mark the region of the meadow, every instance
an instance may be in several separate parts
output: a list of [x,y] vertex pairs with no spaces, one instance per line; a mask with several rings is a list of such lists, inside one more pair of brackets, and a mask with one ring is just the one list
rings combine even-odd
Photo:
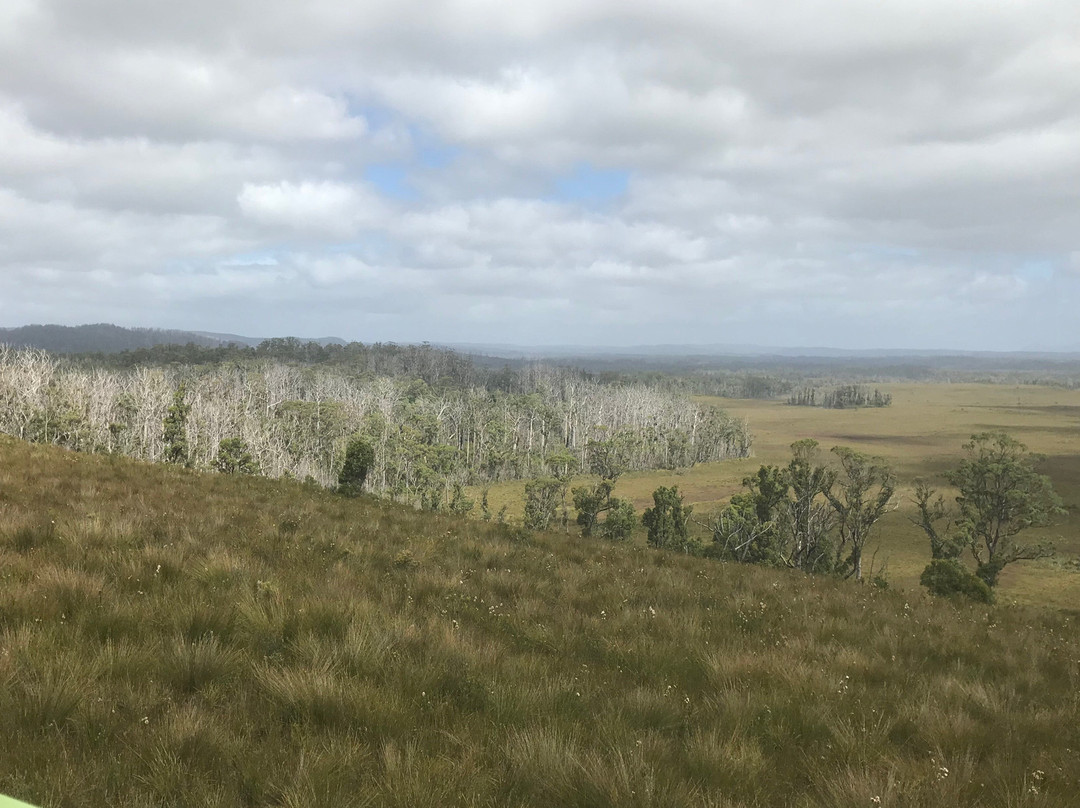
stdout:
[[[823,460],[832,446],[844,445],[888,460],[900,480],[896,510],[882,520],[878,536],[868,544],[867,559],[876,553],[875,564],[887,566],[887,577],[895,587],[917,591],[919,575],[930,558],[926,537],[908,519],[914,514],[910,486],[917,477],[929,478],[949,493],[939,476],[963,457],[963,445],[974,433],[1002,429],[1026,444],[1030,450],[1047,455],[1039,470],[1050,476],[1069,513],[1051,527],[1028,534],[1032,539],[1053,540],[1058,550],[1057,558],[1016,564],[1006,569],[997,591],[1003,601],[1080,610],[1080,391],[1041,385],[913,383],[870,385],[894,396],[892,405],[884,408],[832,409],[792,406],[778,400],[699,398],[701,402],[715,404],[747,422],[754,439],[752,456],[675,471],[632,472],[619,480],[615,495],[631,499],[639,512],[652,504],[651,493],[659,485],[677,485],[701,519],[741,489],[741,480],[763,464],[785,464],[790,458],[790,443],[806,437],[820,442]],[[506,505],[512,518],[520,517],[523,483],[493,486],[488,496],[493,510]],[[707,531],[699,524],[698,535],[707,540]],[[644,542],[644,530],[635,540]]]
[[536,534],[366,498],[348,499],[293,481],[211,474],[0,438],[0,791],[48,808],[183,806],[334,806],[713,806],[717,808],[889,806],[1071,806],[1080,785],[1080,634],[1075,616],[1054,609],[956,604],[913,594],[557,534]]

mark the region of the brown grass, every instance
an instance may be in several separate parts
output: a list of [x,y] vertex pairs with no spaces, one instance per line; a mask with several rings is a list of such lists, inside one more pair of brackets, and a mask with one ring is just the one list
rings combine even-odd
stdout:
[[107,806],[971,806],[1073,806],[1080,783],[1080,634],[1073,616],[1041,608],[959,606],[925,597],[551,534],[524,539],[516,530],[416,512],[374,499],[347,500],[287,482],[205,475],[0,440],[0,791],[51,808]]

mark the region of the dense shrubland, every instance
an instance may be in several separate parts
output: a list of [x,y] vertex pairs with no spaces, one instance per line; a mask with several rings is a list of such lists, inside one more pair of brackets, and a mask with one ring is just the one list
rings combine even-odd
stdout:
[[[23,439],[85,451],[114,453],[152,461],[166,460],[202,468],[234,466],[222,453],[248,455],[247,467],[273,477],[311,478],[324,486],[336,484],[348,439],[360,435],[375,449],[366,484],[369,490],[416,502],[443,503],[456,486],[561,472],[568,466],[588,468],[593,448],[617,444],[630,469],[678,467],[748,455],[751,439],[745,426],[714,408],[693,403],[686,396],[642,384],[604,384],[572,370],[534,366],[483,374],[484,384],[471,383],[480,371],[456,354],[422,347],[367,353],[372,365],[287,364],[274,360],[170,366],[102,367],[69,363],[40,352],[0,348],[0,430]],[[306,351],[307,347],[286,343],[285,348]]]

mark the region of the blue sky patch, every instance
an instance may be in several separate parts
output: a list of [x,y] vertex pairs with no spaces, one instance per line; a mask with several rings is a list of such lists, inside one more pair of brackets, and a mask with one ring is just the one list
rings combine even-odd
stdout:
[[630,171],[614,169],[597,169],[586,162],[576,166],[571,174],[556,179],[554,197],[559,200],[593,204],[608,202],[622,195],[626,192],[630,176]]
[[408,182],[407,170],[399,164],[379,164],[367,166],[364,170],[363,176],[365,180],[375,186],[380,193],[391,198],[404,201],[415,200],[418,196],[417,192]]

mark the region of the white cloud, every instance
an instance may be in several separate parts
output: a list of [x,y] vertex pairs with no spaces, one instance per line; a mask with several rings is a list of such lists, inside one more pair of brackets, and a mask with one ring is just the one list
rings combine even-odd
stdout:
[[271,184],[245,184],[236,200],[244,216],[262,225],[305,232],[320,233],[345,238],[355,234],[361,228],[375,226],[384,222],[389,208],[374,194],[358,186],[332,182],[295,182],[283,181]]
[[[988,6],[952,0],[914,0],[723,3],[594,0],[403,2],[201,0],[167,5],[116,0],[8,0],[0,6],[0,311],[8,326],[27,320],[135,322],[261,333],[312,330],[366,338],[561,341],[777,341],[1010,347],[1061,340],[1076,307],[1080,222],[1074,191],[1080,184],[1080,7],[1070,0],[1008,0]],[[559,181],[584,167],[626,172],[627,190],[600,204],[559,195]],[[1066,269],[1054,283],[1015,275],[1028,260]],[[355,331],[364,312],[382,334]],[[242,296],[246,320],[232,323]]]

